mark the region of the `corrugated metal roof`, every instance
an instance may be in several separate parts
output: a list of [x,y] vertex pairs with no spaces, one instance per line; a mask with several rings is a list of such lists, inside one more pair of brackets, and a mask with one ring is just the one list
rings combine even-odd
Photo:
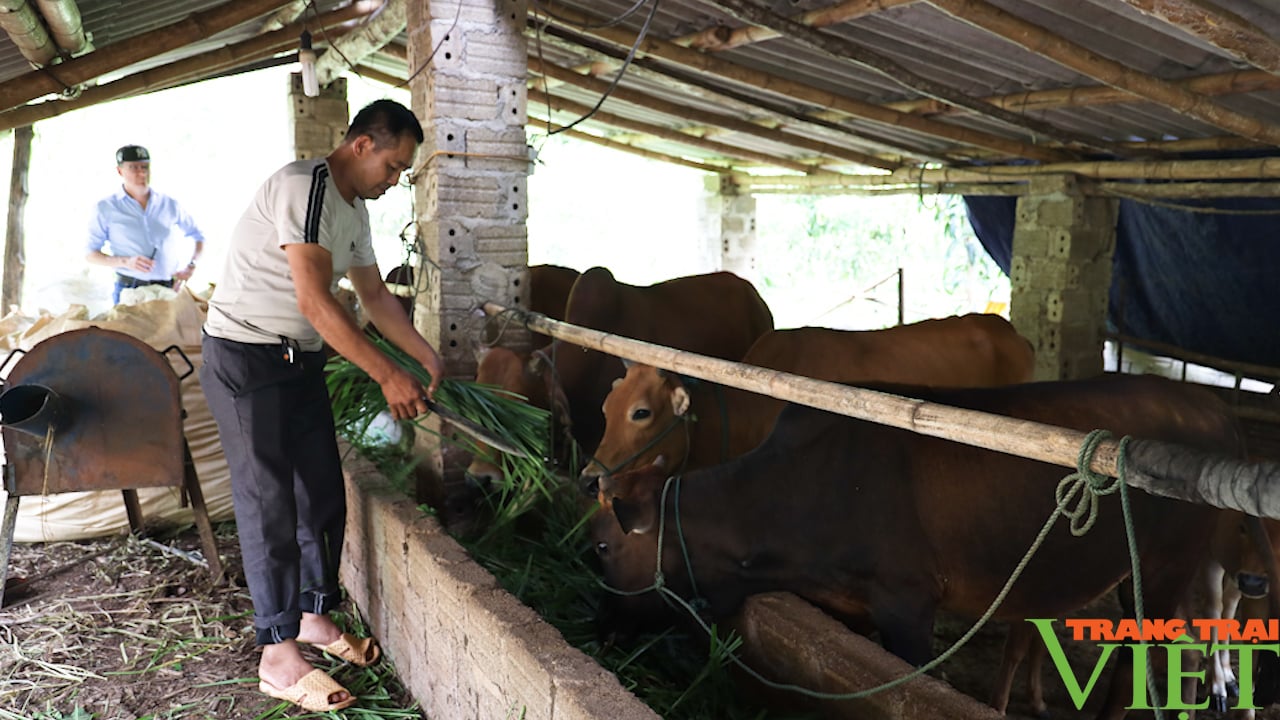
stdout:
[[[674,57],[660,46],[720,26],[722,34],[752,25],[725,8],[743,0],[558,0],[547,9],[545,0],[530,0],[529,53],[532,60],[572,69],[594,68],[608,82],[647,21],[647,42],[618,86],[623,90],[601,108],[622,124],[645,123],[775,158],[780,166],[800,161],[864,172],[846,160],[821,159],[813,143],[835,145],[846,155],[875,155],[882,166],[1022,160],[1054,151],[1064,157],[1111,158],[1122,151],[1107,143],[1200,140],[1202,145],[1277,150],[1277,142],[1256,139],[1280,135],[1280,76],[1280,53],[1280,4],[1269,0],[1162,0],[1171,18],[1154,17],[1135,8],[1145,0],[963,0],[863,0],[751,0],[750,5],[794,20],[805,12],[862,10],[842,22],[809,30],[781,27],[785,34],[723,50],[704,50],[686,58]],[[1044,31],[1040,49],[1056,42],[1117,64],[1108,70],[1139,81],[1182,83],[1235,73],[1236,89],[1210,90],[1199,99],[1214,111],[1197,115],[1178,108],[1184,101],[1114,94],[1103,102],[1080,100],[1105,86],[1097,70],[1068,67],[996,33],[976,13],[996,12]],[[83,24],[100,50],[222,4],[215,0],[80,0]],[[762,163],[671,138],[661,139],[596,118],[575,129],[676,157],[756,168]],[[1223,49],[1193,32],[1187,18],[1216,6],[1223,12],[1208,25],[1234,23],[1233,16],[1253,25],[1257,68],[1248,62],[1246,49]],[[268,13],[250,22],[113,73],[106,79],[177,60],[256,35]],[[1033,92],[1030,105],[1008,104],[1012,119],[922,102],[934,94],[914,79],[975,100]],[[7,38],[0,37],[0,84],[31,71]],[[601,91],[553,80],[552,95],[583,105],[595,105]],[[361,63],[385,75],[407,77],[405,61],[379,54]],[[708,113],[778,128],[771,137],[722,127]],[[873,55],[893,65],[887,72],[849,57],[853,52]],[[348,4],[346,0],[319,0],[308,12],[317,15]],[[538,92],[530,93],[530,117],[547,117]],[[646,105],[636,95],[688,109],[677,112]],[[1144,157],[1176,157],[1159,145],[1143,147]],[[807,33],[841,47],[820,49],[804,38]],[[1044,94],[1070,92],[1076,99],[1046,103]],[[729,64],[726,73],[702,66],[709,60]],[[885,110],[893,103],[911,103],[905,114]],[[572,112],[552,112],[556,122],[572,122]],[[1221,119],[1235,112],[1234,125]]]

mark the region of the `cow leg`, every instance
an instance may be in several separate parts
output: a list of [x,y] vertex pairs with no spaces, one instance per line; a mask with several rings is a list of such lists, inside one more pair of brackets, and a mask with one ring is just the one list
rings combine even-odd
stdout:
[[1011,695],[1013,683],[1018,667],[1027,659],[1029,700],[1034,713],[1039,717],[1047,717],[1047,706],[1043,698],[1042,667],[1046,651],[1043,643],[1038,642],[1038,637],[1031,624],[1024,622],[1015,622],[1009,625],[1000,669],[991,702],[992,707],[1001,713],[1005,713]]

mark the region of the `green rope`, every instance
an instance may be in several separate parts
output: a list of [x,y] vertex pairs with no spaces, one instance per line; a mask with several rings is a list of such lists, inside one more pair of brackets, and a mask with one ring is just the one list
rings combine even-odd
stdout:
[[[1116,479],[1095,473],[1090,468],[1091,460],[1103,440],[1111,436],[1106,430],[1095,430],[1086,435],[1077,458],[1077,471],[1064,478],[1055,490],[1055,508],[989,607],[970,629],[949,648],[928,663],[903,676],[874,687],[849,693],[828,693],[768,679],[746,664],[735,654],[728,654],[729,660],[750,676],[769,687],[823,700],[849,700],[860,699],[892,689],[933,670],[948,659],[978,633],[993,616],[1044,541],[1060,516],[1071,517],[1071,531],[1076,537],[1086,534],[1097,520],[1097,495],[1106,495],[1119,491],[1133,573],[1136,618],[1140,628],[1144,622],[1139,563],[1136,542],[1125,482],[1125,451],[1129,437],[1120,440]],[[690,603],[667,587],[661,568],[665,531],[667,494],[673,484],[678,486],[681,476],[672,476],[664,485],[661,502],[657,540],[657,569],[653,585],[637,591],[623,591],[601,583],[606,590],[621,595],[632,596],[657,590],[668,602],[680,605],[708,635],[713,635],[712,629]],[[1164,720],[1153,679],[1148,672],[1148,688],[1155,700],[1156,720]],[[682,532],[680,538],[689,576],[693,576]],[[1070,506],[1078,493],[1083,494],[1074,507]],[[1147,643],[1143,641],[1144,654]],[[677,526],[679,532],[678,505]]]

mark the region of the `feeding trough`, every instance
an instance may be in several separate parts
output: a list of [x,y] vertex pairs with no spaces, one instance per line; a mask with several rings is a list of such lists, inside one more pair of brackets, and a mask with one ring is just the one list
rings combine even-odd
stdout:
[[[0,602],[21,497],[77,491],[122,490],[131,529],[140,535],[145,529],[136,489],[144,487],[180,487],[190,500],[209,568],[215,578],[222,574],[212,529],[184,433],[179,383],[194,370],[177,345],[160,352],[128,334],[97,328],[87,328],[54,335],[27,351],[13,351],[0,368],[19,356],[6,377],[0,397],[0,428],[5,454],[3,481],[8,497],[0,530]],[[173,369],[167,356],[175,350],[187,368],[181,377]]]

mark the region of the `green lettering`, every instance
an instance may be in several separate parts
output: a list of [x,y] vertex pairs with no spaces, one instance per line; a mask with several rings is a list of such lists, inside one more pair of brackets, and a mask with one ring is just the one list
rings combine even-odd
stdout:
[[[1082,689],[1066,657],[1052,626],[1053,619],[1027,619],[1037,628],[1048,650],[1050,657],[1062,678],[1065,685],[1077,710],[1082,710],[1084,704],[1088,698],[1111,654],[1121,644],[1109,643],[1101,643],[1102,654],[1094,668],[1086,686]],[[1135,682],[1135,685],[1144,684]],[[1145,658],[1143,664],[1145,670]]]
[[1212,645],[1209,651],[1214,652],[1221,650],[1239,650],[1239,671],[1238,675],[1239,693],[1237,704],[1233,709],[1262,709],[1254,704],[1253,696],[1254,690],[1254,671],[1253,652],[1262,651],[1280,654],[1280,644],[1230,644]]
[[1208,648],[1205,643],[1195,643],[1189,635],[1184,634],[1175,639],[1174,643],[1163,645],[1167,656],[1168,670],[1166,691],[1169,696],[1166,709],[1174,710],[1207,709],[1209,704],[1208,697],[1202,704],[1186,704],[1182,699],[1181,690],[1184,678],[1196,678],[1203,684],[1206,674],[1206,670],[1192,671],[1184,671],[1182,667],[1183,651],[1194,650],[1205,656]]

